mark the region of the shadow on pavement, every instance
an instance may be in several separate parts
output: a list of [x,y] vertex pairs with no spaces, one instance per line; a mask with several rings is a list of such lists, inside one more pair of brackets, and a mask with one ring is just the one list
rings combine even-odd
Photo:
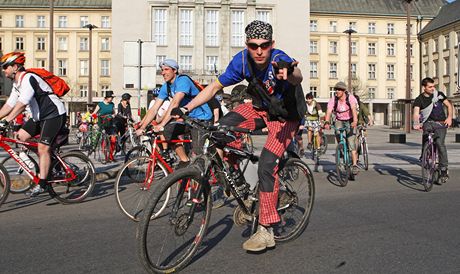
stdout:
[[417,165],[419,164],[419,160],[415,157],[399,154],[397,154],[385,153],[384,156],[394,159],[398,160],[402,160],[407,162],[411,164]]
[[82,202],[90,202],[114,195],[114,191],[107,191],[111,189],[113,190],[114,188],[114,182],[112,181],[108,182],[107,181],[103,182],[97,182],[90,196]]
[[391,166],[380,164],[374,164],[374,170],[380,174],[383,175],[391,175],[395,177],[398,183],[408,188],[419,191],[425,191],[425,190],[422,184],[422,180],[421,176],[411,174],[407,171],[401,168],[398,168]]
[[[40,203],[45,202],[52,200],[52,199],[47,193],[43,193],[37,197],[32,198],[24,196],[26,195],[24,194],[10,194],[8,197],[7,201],[3,203],[0,209],[0,213],[10,211],[35,205]],[[11,200],[11,198],[17,196],[21,196],[19,195],[23,196],[22,198]],[[46,205],[50,205],[52,204],[48,204]]]

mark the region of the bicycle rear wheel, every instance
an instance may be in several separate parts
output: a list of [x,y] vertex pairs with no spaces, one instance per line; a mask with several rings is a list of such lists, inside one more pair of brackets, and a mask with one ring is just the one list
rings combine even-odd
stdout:
[[345,158],[345,149],[343,145],[344,144],[338,144],[336,150],[336,155],[335,159],[337,176],[339,183],[342,187],[346,186],[350,177],[351,172],[350,167],[347,162]]
[[362,156],[364,170],[368,170],[369,166],[368,159],[368,147],[366,139],[363,138],[360,143],[360,153],[362,153],[358,156]]
[[[142,215],[151,193],[157,189],[159,180],[165,177],[169,174],[168,170],[157,160],[146,157],[138,157],[125,163],[118,173],[115,182],[115,197],[118,205],[122,212],[132,220],[135,221],[140,221]],[[169,199],[170,191],[168,188],[163,205],[151,216],[154,218],[161,213],[166,206]]]
[[[48,191],[51,197],[64,204],[77,203],[81,202],[90,195],[95,186],[96,178],[95,168],[89,158],[85,155],[76,151],[71,151],[60,155],[60,157],[66,166],[63,165],[59,160],[55,159],[51,166],[50,172],[48,176],[49,180],[49,184]],[[76,179],[70,180],[71,173],[65,167],[67,166],[76,174]]]
[[[208,195],[209,191],[209,185],[201,183],[204,181],[199,170],[192,165],[174,172],[162,180],[157,191],[153,192],[145,209],[145,211],[137,230],[137,249],[139,257],[143,265],[148,272],[166,273],[178,271],[186,266],[196,252],[202,241],[206,233],[207,227],[210,219],[212,207],[212,202]],[[171,194],[166,207],[161,214],[152,220],[152,215],[158,212],[158,208],[162,206],[169,189],[171,189]]]
[[2,205],[4,201],[6,201],[7,198],[9,193],[10,187],[10,179],[7,171],[4,166],[0,164],[0,206]]
[[308,225],[313,207],[315,195],[315,190],[314,179],[308,165],[299,159],[291,158],[281,167],[278,173],[280,187],[279,189],[278,212],[281,218],[281,222],[273,226],[275,241],[284,242],[290,241],[296,238],[305,230]]
[[422,183],[424,187],[426,192],[428,192],[432,189],[435,178],[436,166],[435,151],[434,144],[432,144],[426,143],[423,149],[422,160]]
[[[30,189],[30,187],[34,185],[33,181],[22,167],[20,167],[15,159],[11,157],[8,157],[3,160],[1,164],[4,166],[8,173],[10,180],[10,192],[14,194],[21,193],[25,192]],[[30,161],[34,164],[34,168],[32,170],[34,174],[38,174],[39,170],[39,166],[35,160],[29,155]]]

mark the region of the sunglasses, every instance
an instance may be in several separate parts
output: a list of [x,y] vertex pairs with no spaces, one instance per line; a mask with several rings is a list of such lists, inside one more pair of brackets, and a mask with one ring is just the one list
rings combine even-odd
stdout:
[[269,42],[265,42],[261,44],[253,43],[246,43],[247,47],[252,50],[256,50],[260,47],[262,50],[266,50],[267,49],[272,45],[272,41],[267,41]]
[[335,91],[345,91],[345,89],[335,89]]

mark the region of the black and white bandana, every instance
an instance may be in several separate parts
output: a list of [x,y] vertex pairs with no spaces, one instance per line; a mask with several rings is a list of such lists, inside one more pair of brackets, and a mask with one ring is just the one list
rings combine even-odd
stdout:
[[272,35],[273,31],[272,26],[268,23],[262,21],[256,20],[255,20],[246,26],[245,31],[246,36],[246,40],[255,39],[259,39],[272,40]]

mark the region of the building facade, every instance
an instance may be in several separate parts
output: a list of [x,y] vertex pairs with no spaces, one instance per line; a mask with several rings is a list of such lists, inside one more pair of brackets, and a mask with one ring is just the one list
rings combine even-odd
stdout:
[[[267,21],[273,25],[275,45],[299,61],[299,65],[305,76],[304,89],[308,89],[308,29],[309,1],[303,0],[289,0],[289,4],[284,0],[178,0],[174,1],[164,0],[147,0],[131,1],[113,0],[113,38],[114,42],[112,52],[114,56],[125,56],[123,52],[123,42],[141,39],[145,41],[153,41],[156,45],[156,53],[154,62],[157,66],[164,58],[172,58],[178,61],[181,73],[186,73],[203,84],[207,84],[215,80],[218,74],[223,72],[233,56],[244,48],[245,44],[244,28],[250,22],[255,19]],[[113,86],[116,91],[121,90],[137,94],[136,90],[124,86],[123,79],[123,59],[113,59]],[[149,77],[156,77],[156,84],[161,85],[164,81],[158,71]],[[142,91],[140,96],[145,97],[146,92]]]
[[[403,120],[399,116],[401,112],[393,102],[398,99],[406,99],[406,16],[405,1],[399,0],[377,0],[373,1],[355,0],[311,0],[310,13],[310,43],[309,47],[310,65],[310,91],[317,97],[319,102],[325,103],[333,94],[333,87],[337,81],[344,81],[348,84],[349,61],[349,48],[351,48],[351,63],[352,85],[353,89],[369,107],[376,124],[382,124],[390,125],[394,122]],[[438,9],[444,4],[443,0],[420,0],[411,4],[411,91],[411,98],[415,98],[419,93],[420,70],[419,45],[417,38],[417,32],[423,28],[435,15]],[[351,34],[351,43],[349,43],[349,34],[343,32],[351,28],[356,32]],[[397,127],[396,123],[392,124]]]
[[[74,111],[84,109],[87,101],[89,77],[89,39],[89,30],[83,26],[90,24],[97,26],[92,32],[92,64],[93,72],[92,83],[94,101],[101,100],[104,91],[111,89],[111,46],[112,42],[111,33],[111,0],[91,0],[85,1],[69,0],[67,1],[55,1],[54,8],[54,49],[53,53],[54,67],[53,72],[67,81],[72,91],[62,98],[66,103],[69,110]],[[21,51],[26,53],[26,67],[41,67],[49,69],[50,47],[50,1],[46,0],[13,0],[0,2],[0,50],[2,54],[12,51]],[[8,95],[11,88],[10,81],[3,79],[0,85],[0,94]]]

